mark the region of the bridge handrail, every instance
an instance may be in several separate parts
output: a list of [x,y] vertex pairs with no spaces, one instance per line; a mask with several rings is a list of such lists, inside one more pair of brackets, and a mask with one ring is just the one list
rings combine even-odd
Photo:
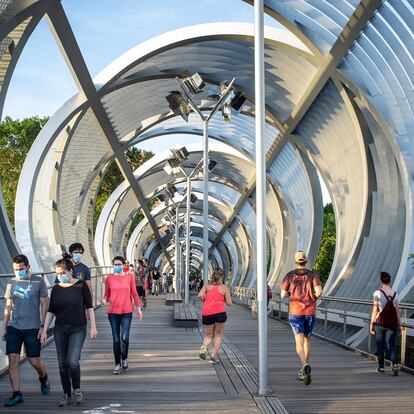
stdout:
[[[370,309],[367,313],[350,311],[346,308],[342,310],[340,309],[333,309],[328,307],[329,302],[341,303],[347,305],[362,305],[372,307],[373,301],[360,299],[348,298],[325,296],[321,296],[318,300],[317,311],[324,315],[323,320],[324,327],[323,334],[317,333],[321,337],[336,342],[349,348],[361,352],[360,349],[350,346],[347,342],[347,329],[348,325],[352,325],[347,318],[354,318],[362,321],[362,330],[365,324],[368,337],[367,346],[369,355],[373,356],[372,351],[372,336],[370,333],[370,324],[371,318]],[[401,361],[403,366],[405,366],[407,347],[407,336],[414,336],[407,334],[407,329],[414,329],[414,320],[408,317],[408,312],[414,311],[414,304],[406,303],[399,303],[401,328]],[[342,339],[338,341],[328,337],[328,315],[335,315],[339,318],[343,319],[342,324]],[[280,298],[280,291],[272,291],[273,295],[272,302],[277,304],[276,314],[279,320],[282,320],[282,312],[287,313],[287,310],[289,298]],[[231,294],[236,297],[250,300],[256,298],[256,289],[241,287],[231,287]],[[404,367],[411,371],[413,367]],[[282,305],[286,309],[282,311]]]

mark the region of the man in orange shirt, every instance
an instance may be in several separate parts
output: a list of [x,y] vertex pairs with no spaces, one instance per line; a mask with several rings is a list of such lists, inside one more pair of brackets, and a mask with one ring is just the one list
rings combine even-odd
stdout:
[[296,350],[302,366],[299,372],[299,379],[307,385],[311,384],[311,367],[309,364],[310,353],[311,349],[310,344],[310,338],[315,323],[316,303],[317,299],[322,293],[322,287],[316,272],[306,268],[307,259],[306,254],[302,251],[295,252],[295,269],[286,274],[280,286],[282,299],[290,296],[289,321],[295,336]]

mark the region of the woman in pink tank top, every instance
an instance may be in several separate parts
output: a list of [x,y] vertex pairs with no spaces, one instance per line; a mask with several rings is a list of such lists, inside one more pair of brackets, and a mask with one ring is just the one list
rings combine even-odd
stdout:
[[199,353],[199,357],[204,360],[206,360],[207,349],[209,344],[213,344],[210,360],[209,362],[213,364],[218,364],[217,355],[221,345],[222,337],[227,316],[225,309],[225,302],[229,307],[232,304],[230,292],[229,288],[222,282],[223,276],[223,271],[219,267],[213,274],[211,282],[202,288],[198,296],[204,303],[202,311],[202,320],[205,330],[205,337]]

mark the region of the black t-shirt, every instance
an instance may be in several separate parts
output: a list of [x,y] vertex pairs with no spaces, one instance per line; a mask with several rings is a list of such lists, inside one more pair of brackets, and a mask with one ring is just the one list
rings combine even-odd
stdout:
[[159,280],[161,276],[160,273],[154,273],[153,276],[154,281],[155,280]]
[[53,287],[51,293],[49,305],[49,311],[55,315],[56,319],[56,325],[62,325],[67,324],[79,326],[84,325],[88,322],[86,320],[85,309],[93,308],[91,294],[89,288],[83,281],[78,281],[70,287],[63,287],[58,284]]

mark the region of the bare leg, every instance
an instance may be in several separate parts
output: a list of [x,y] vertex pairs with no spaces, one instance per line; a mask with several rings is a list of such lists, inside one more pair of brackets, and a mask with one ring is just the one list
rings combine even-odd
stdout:
[[298,356],[300,360],[302,365],[306,364],[306,360],[304,346],[304,338],[305,338],[303,333],[299,333],[295,335],[296,351]]
[[213,349],[211,355],[212,357],[216,357],[219,351],[221,345],[223,332],[224,330],[225,323],[216,323],[215,326],[213,342]]
[[46,374],[46,370],[45,365],[43,361],[40,357],[35,357],[37,358],[28,358],[29,361],[32,366],[37,372],[39,376],[39,377],[43,378]]
[[203,345],[207,347],[212,341],[213,339],[214,334],[214,330],[215,326],[213,325],[205,325],[205,337],[203,343]]
[[308,364],[310,358],[311,348],[310,337],[304,336],[304,351],[305,363]]
[[9,363],[9,377],[12,388],[14,392],[19,391],[20,391],[20,381],[19,368],[20,354],[15,353],[11,353],[8,355]]

